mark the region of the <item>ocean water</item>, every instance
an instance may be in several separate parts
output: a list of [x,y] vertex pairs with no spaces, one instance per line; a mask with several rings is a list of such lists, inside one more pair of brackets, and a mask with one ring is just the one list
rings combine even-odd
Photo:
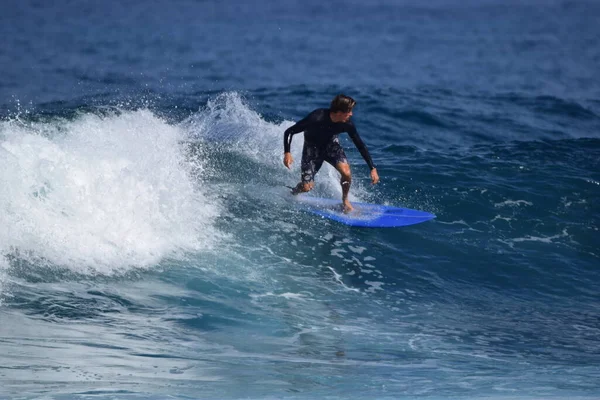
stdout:
[[[599,399],[600,392],[600,4],[593,1],[440,0],[222,1],[72,1],[4,0],[0,11],[0,390],[3,399]],[[282,164],[283,130],[315,108],[325,107],[338,92],[358,100],[353,119],[378,168],[381,184],[370,185],[368,168],[346,135],[341,136],[353,169],[352,199],[435,212],[436,220],[400,229],[354,229],[304,212],[291,201],[284,186],[298,182],[302,135],[296,135],[291,149],[296,161],[290,172]],[[315,195],[340,197],[337,173],[327,165],[317,176]]]

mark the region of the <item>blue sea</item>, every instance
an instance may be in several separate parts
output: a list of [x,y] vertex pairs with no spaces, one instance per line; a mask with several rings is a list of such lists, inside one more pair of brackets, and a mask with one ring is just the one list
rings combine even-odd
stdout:
[[[600,399],[600,2],[580,0],[220,0],[75,1],[3,0],[0,13],[0,399]],[[326,106],[340,92],[357,99],[353,120],[378,169],[381,183],[371,185],[368,167],[347,135],[340,136],[354,172],[350,200],[405,207],[435,213],[436,220],[393,229],[353,228],[306,212],[293,201],[285,186],[298,183],[303,135],[294,136],[292,170],[283,167],[283,131],[314,109]],[[341,195],[337,171],[324,165],[311,195],[338,199]]]

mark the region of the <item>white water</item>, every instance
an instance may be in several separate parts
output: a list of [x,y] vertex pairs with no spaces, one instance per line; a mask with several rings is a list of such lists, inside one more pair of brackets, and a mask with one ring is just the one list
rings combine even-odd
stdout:
[[[295,163],[290,171],[282,165],[283,131],[294,122],[284,121],[279,124],[266,121],[236,93],[226,93],[218,96],[180,125],[169,124],[148,110],[118,111],[102,116],[90,113],[68,120],[56,118],[45,122],[24,122],[18,119],[0,122],[0,295],[14,259],[30,261],[42,269],[57,266],[78,274],[111,275],[139,268],[150,268],[167,258],[182,258],[189,254],[209,250],[227,234],[219,231],[214,224],[224,210],[218,198],[224,189],[233,196],[244,196],[239,185],[244,179],[212,186],[209,177],[219,175],[218,167],[208,167],[212,149],[222,143],[229,154],[237,152],[236,158],[251,160],[252,171],[239,171],[266,177],[263,186],[296,184],[299,177],[303,135],[296,135],[292,147]],[[326,163],[316,179],[315,195],[334,198],[341,195],[338,172]],[[202,142],[211,144],[209,149],[194,152],[194,157],[186,157],[185,148],[191,141],[200,146]],[[366,191],[355,183],[350,198],[360,199]],[[270,197],[272,193],[260,191],[254,195]],[[357,165],[357,171],[367,174],[367,169]],[[347,153],[358,153],[348,145]]]
[[32,260],[39,264],[63,266],[76,273],[109,275],[135,268],[146,268],[166,257],[178,257],[187,252],[209,249],[218,233],[211,227],[219,213],[219,205],[204,194],[201,186],[191,179],[189,170],[202,171],[203,165],[191,165],[185,160],[181,142],[185,135],[182,129],[168,124],[147,110],[115,113],[108,116],[82,115],[71,121],[55,120],[49,122],[23,123],[18,120],[0,122],[0,268],[0,281],[9,265],[11,256]]

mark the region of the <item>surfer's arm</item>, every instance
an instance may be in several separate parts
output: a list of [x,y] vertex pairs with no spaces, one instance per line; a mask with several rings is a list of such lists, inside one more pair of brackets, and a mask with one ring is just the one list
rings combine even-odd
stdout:
[[371,170],[375,169],[372,159],[368,150],[366,146],[360,137],[356,129],[353,124],[349,124],[349,127],[347,131],[350,137],[355,145],[359,151],[361,155],[368,165]]
[[310,122],[309,116],[303,119],[292,126],[285,130],[284,135],[284,153],[289,153],[291,150],[291,144],[293,135],[304,131],[308,126]]

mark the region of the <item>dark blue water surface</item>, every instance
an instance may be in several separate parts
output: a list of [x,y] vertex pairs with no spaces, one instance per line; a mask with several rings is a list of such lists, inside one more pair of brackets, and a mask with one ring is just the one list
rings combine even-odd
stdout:
[[[600,395],[600,4],[593,1],[440,0],[220,1],[7,1],[2,2],[0,23],[0,398],[405,399],[598,399]],[[353,169],[352,200],[402,206],[436,213],[436,220],[400,229],[356,229],[303,212],[286,191],[299,180],[302,134],[291,145],[295,162],[290,172],[282,164],[283,130],[342,91],[358,100],[353,119],[377,166],[382,183],[372,187],[367,167],[348,137],[341,136]],[[327,166],[317,176],[315,195],[335,198],[341,195],[336,171]]]

